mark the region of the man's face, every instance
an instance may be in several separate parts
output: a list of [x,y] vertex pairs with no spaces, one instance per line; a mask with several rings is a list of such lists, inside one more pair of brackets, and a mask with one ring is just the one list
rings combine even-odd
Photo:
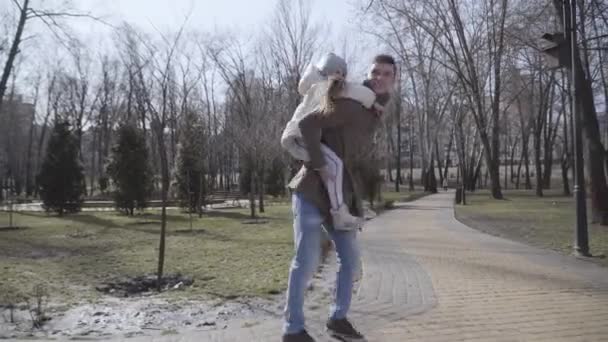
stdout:
[[378,94],[385,94],[391,92],[394,84],[395,78],[395,69],[394,65],[385,63],[373,63],[368,76],[372,89]]

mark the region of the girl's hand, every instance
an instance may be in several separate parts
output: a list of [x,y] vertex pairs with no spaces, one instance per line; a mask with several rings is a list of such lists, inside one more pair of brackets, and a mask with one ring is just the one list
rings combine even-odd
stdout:
[[374,112],[379,118],[382,115],[385,109],[384,106],[381,105],[377,103],[374,103],[374,105],[372,107],[374,111]]

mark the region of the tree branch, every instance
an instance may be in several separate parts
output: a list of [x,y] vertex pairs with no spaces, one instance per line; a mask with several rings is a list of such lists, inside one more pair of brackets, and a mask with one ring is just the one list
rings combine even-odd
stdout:
[[14,4],[18,7],[19,11],[23,11],[23,8],[21,4],[16,0],[12,0]]

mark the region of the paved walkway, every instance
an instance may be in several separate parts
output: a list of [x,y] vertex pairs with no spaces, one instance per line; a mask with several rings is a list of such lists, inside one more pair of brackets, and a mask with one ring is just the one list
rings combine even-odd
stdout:
[[[429,196],[412,203],[399,205],[398,209],[390,211],[370,222],[361,237],[364,265],[363,279],[357,293],[351,318],[367,336],[369,341],[527,341],[608,341],[608,270],[589,262],[486,235],[462,225],[453,218],[452,193]],[[130,341],[259,341],[263,342],[280,341],[280,320],[260,322],[237,329],[153,338],[130,339]],[[308,324],[312,333],[321,341],[329,341],[322,329],[326,308],[309,311]]]

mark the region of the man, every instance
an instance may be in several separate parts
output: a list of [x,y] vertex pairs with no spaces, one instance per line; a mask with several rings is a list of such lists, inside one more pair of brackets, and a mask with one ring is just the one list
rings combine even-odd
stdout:
[[[363,336],[352,326],[347,317],[351,302],[354,276],[358,269],[359,251],[356,240],[356,231],[339,231],[332,229],[329,200],[321,178],[329,176],[320,147],[321,142],[331,148],[344,163],[343,188],[344,201],[348,204],[351,214],[359,217],[363,216],[361,186],[361,181],[357,171],[359,164],[365,162],[368,147],[372,145],[373,134],[380,121],[379,115],[354,100],[343,98],[337,98],[332,111],[311,113],[302,120],[299,125],[311,161],[304,166],[288,185],[293,191],[293,205],[295,254],[290,269],[285,316],[283,342],[315,342],[305,329],[303,309],[305,292],[309,281],[317,267],[320,254],[320,240],[324,226],[335,244],[339,263],[334,303],[331,308],[330,316],[326,326],[332,336],[348,341],[364,341]],[[394,59],[387,55],[378,55],[374,59],[365,84],[375,91],[380,103],[386,104],[395,79],[396,67]]]

